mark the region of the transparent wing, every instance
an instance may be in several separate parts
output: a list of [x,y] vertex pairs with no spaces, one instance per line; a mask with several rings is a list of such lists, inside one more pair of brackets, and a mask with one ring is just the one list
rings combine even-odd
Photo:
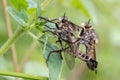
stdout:
[[75,64],[75,57],[69,54],[73,54],[69,51],[71,50],[66,50],[64,53],[64,55],[65,61],[69,69],[73,69],[73,68]]
[[95,71],[95,73],[97,73],[97,69],[98,61],[97,63],[96,59],[95,46],[95,41],[93,41],[95,40],[91,41],[90,49],[88,54],[91,58],[87,63],[88,68]]
[[92,40],[91,43],[90,49],[88,55],[90,56],[95,60],[96,60],[96,56],[95,45],[95,40]]

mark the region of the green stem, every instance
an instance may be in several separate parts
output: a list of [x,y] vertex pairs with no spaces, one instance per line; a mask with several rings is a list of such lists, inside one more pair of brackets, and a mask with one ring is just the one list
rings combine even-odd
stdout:
[[47,80],[47,77],[39,76],[32,75],[23,73],[10,72],[0,71],[0,75],[7,76],[11,76],[15,77],[24,78],[35,80]]
[[0,56],[1,56],[9,49],[12,44],[13,43],[19,38],[21,34],[25,32],[22,28],[19,28],[12,36],[12,37],[7,40],[0,49]]

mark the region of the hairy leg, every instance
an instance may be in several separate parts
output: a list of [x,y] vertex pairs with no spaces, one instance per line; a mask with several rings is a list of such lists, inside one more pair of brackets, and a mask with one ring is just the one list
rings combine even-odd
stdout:
[[70,47],[66,47],[68,48],[61,49],[50,51],[50,53],[49,53],[47,58],[46,61],[46,63],[49,59],[51,55],[52,54],[56,52],[56,53],[60,53],[60,57],[61,55],[62,57],[61,52],[64,51]]

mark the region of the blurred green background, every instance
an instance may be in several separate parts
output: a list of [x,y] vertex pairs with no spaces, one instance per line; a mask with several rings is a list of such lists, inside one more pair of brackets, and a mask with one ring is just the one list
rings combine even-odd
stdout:
[[[85,63],[78,59],[76,59],[76,64],[74,69],[73,70],[69,70],[66,65],[64,60],[63,59],[63,64],[61,76],[61,80],[120,80],[120,66],[119,62],[120,56],[120,10],[120,0],[46,0],[46,5],[44,5],[43,10],[42,16],[44,16],[48,18],[57,18],[61,16],[62,16],[65,12],[68,17],[70,21],[74,22],[75,24],[79,25],[83,22],[85,22],[89,20],[87,19],[91,19],[91,23],[98,34],[99,42],[96,46],[96,49],[97,59],[99,63],[98,66],[98,70],[97,75],[93,72],[87,69]],[[29,55],[30,57],[25,64],[20,72],[45,76],[48,76],[48,71],[43,57],[42,54],[41,46],[38,46],[33,49],[32,54]],[[15,44],[18,62],[18,65],[20,65],[25,55],[31,50],[32,45],[35,41],[34,39],[29,36],[30,35],[25,34],[25,35],[19,38]],[[8,36],[6,26],[4,11],[2,4],[2,0],[0,2],[0,46],[2,46],[8,38]],[[11,52],[9,49],[5,54],[4,56],[0,57],[0,70],[7,71],[14,71],[13,61],[12,58]],[[10,16],[10,20],[13,33],[19,26],[18,23]],[[7,6],[11,6],[14,7],[14,5],[18,5],[19,4],[19,7],[22,7],[19,3],[22,3],[22,0],[16,0],[17,4],[13,4],[15,0],[7,0]],[[14,80],[14,78],[12,77],[5,77],[1,76],[0,80]],[[36,29],[33,29],[35,30],[31,30],[36,34],[38,33]],[[23,2],[26,1],[38,1],[36,0],[23,0]],[[40,3],[44,2],[44,0],[39,0]],[[33,3],[34,4],[29,4],[29,6],[35,4]],[[26,3],[23,4],[26,5]]]

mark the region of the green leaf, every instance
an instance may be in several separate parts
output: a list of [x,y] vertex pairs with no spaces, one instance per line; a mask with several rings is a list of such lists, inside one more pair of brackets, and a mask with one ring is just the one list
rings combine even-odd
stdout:
[[[48,70],[46,66],[39,62],[34,61],[31,61],[27,62],[27,63],[24,68],[24,72],[27,73],[41,76],[48,77]],[[33,70],[33,66],[34,64],[34,68]]]
[[21,17],[22,15],[18,12],[12,8],[10,7],[7,8],[7,9],[9,13],[19,24],[23,26],[27,26],[27,25],[23,18]]
[[40,2],[37,3],[37,8],[38,16],[40,16],[42,12],[40,5]]
[[27,12],[23,9],[22,8],[20,15],[21,13],[21,18],[24,19],[24,20],[27,24],[28,18]]
[[33,21],[34,20],[38,19],[37,13],[35,12],[37,12],[37,8],[30,8],[27,10],[28,16],[29,14],[28,24],[31,24]]
[[30,16],[33,15],[32,13],[36,12],[37,9],[35,8],[29,8],[27,11],[27,12]]
[[45,22],[41,21],[37,20],[39,21],[36,21],[36,29],[37,29],[41,32],[45,31],[44,30],[44,28]]
[[21,11],[22,9],[27,10],[28,6],[27,0],[10,0],[11,2],[11,3],[17,11]]
[[[59,53],[53,53],[52,55],[51,53],[48,63],[47,61],[49,72],[49,74],[50,80],[59,80],[60,78],[61,68],[62,64],[62,60]],[[47,38],[48,37],[44,36],[39,40],[39,42],[44,44],[43,54],[45,59],[47,59],[48,55],[50,51],[58,49],[57,47],[53,45],[49,42],[47,42]]]
[[39,17],[41,15],[41,11],[40,2],[38,1],[35,2],[34,0],[27,0],[29,5],[29,7],[27,11],[30,17],[28,22],[31,23],[34,19],[34,21],[38,19],[38,15]]
[[37,8],[37,5],[34,0],[27,0],[28,4],[28,7],[31,8]]

